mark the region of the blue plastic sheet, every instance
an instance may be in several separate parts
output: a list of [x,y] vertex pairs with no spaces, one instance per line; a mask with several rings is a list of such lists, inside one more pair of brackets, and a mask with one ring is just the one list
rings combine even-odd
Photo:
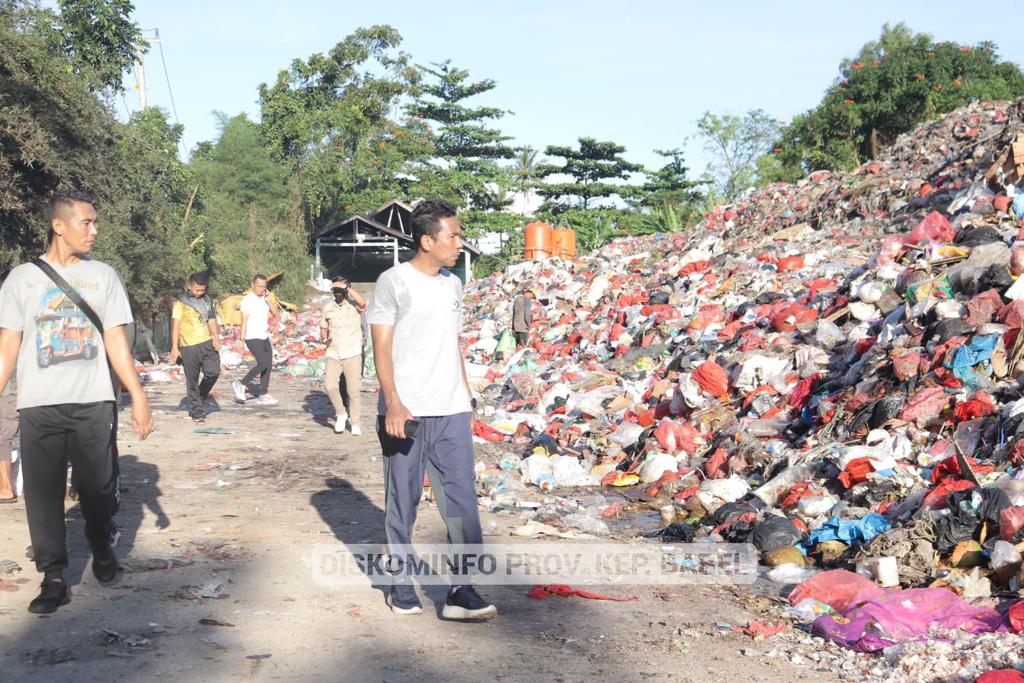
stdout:
[[1020,218],[1024,217],[1024,189],[1021,193],[1016,195],[1012,204],[1012,209],[1016,217]]
[[838,540],[850,546],[859,546],[871,540],[880,534],[891,529],[891,525],[882,515],[873,512],[858,520],[849,520],[833,517],[811,532],[802,545],[809,549],[822,542]]
[[959,347],[956,352],[952,361],[948,367],[956,369],[972,367],[991,358],[994,349],[998,340],[998,335],[987,335],[974,337],[970,342]]

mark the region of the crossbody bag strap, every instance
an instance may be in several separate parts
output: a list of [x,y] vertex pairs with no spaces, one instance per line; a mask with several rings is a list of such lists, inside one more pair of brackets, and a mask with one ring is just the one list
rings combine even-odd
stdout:
[[32,263],[42,270],[75,304],[86,316],[96,328],[102,336],[104,332],[104,328],[99,317],[92,307],[84,300],[78,291],[74,288],[49,264],[40,258],[32,260]]
[[[40,258],[36,258],[31,262],[45,273],[86,316],[95,327],[102,337],[104,330],[103,324],[94,309],[88,304],[77,290],[73,287],[49,264]],[[108,359],[107,363],[115,398],[115,406],[120,403],[121,383]]]

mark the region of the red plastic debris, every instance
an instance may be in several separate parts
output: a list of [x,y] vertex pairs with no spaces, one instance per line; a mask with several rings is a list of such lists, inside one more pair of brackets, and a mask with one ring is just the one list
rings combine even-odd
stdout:
[[547,585],[536,585],[532,587],[528,594],[529,598],[538,600],[547,599],[551,597],[561,597],[565,598],[574,597],[578,597],[587,599],[619,602],[638,601],[639,596],[628,596],[620,597],[610,596],[580,589],[575,589],[568,585],[560,584],[549,584]]

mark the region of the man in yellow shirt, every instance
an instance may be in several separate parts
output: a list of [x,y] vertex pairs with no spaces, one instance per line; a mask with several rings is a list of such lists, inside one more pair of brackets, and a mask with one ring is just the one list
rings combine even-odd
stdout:
[[[207,294],[208,278],[205,273],[194,273],[189,277],[186,293],[175,301],[172,311],[171,350],[169,361],[175,363],[180,358],[185,372],[188,401],[190,405],[190,417],[196,422],[204,421],[207,413],[206,404],[210,391],[218,379],[220,371],[220,335],[213,305]],[[200,382],[200,372],[203,377]]]

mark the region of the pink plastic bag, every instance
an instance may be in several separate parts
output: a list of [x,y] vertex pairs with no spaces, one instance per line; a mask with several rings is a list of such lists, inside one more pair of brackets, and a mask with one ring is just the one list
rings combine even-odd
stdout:
[[925,240],[941,242],[952,242],[956,236],[955,231],[946,217],[934,210],[915,226],[906,237],[906,243],[917,244]]
[[664,417],[654,431],[654,436],[665,451],[669,453],[675,453],[682,449],[691,454],[696,451],[695,439],[700,433],[688,423],[680,423]]
[[956,630],[972,634],[992,632],[1005,627],[1003,616],[993,608],[975,607],[953,592],[943,588],[919,588],[893,592],[844,612],[842,624],[829,615],[820,616],[813,624],[813,632],[844,646],[863,652],[876,651],[894,644],[928,636],[933,629]]
[[999,529],[1001,539],[1007,541],[1012,541],[1017,532],[1024,526],[1024,507],[1007,507],[1000,512]]
[[795,605],[805,598],[813,598],[828,605],[841,613],[858,605],[882,597],[887,591],[861,575],[845,570],[830,570],[814,575],[795,587],[788,597],[791,604]]
[[885,239],[879,249],[876,260],[878,266],[886,265],[896,260],[900,255],[904,249],[905,244],[902,237],[893,235]]

